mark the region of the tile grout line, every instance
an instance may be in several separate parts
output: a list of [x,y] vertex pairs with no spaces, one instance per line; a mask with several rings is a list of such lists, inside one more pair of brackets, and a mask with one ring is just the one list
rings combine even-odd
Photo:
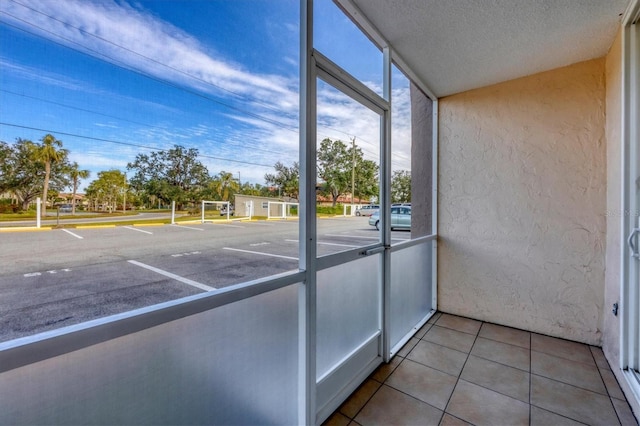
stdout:
[[[420,402],[421,403],[428,405],[440,411],[440,409],[429,403],[420,399],[415,396],[408,393],[402,390],[389,385],[385,384],[391,376],[400,366],[407,358],[410,352],[422,341],[428,342],[422,338],[435,326],[441,316],[440,314],[437,319],[433,322],[423,336],[418,338],[418,343],[403,357],[396,354],[398,356],[402,358],[402,360],[384,380],[381,385],[367,401],[367,403],[372,399],[375,394],[379,391],[382,386],[388,386],[389,388],[394,390]],[[437,371],[439,371],[445,374],[449,374],[443,371],[428,366],[413,360],[408,360],[424,366],[428,368],[432,368]],[[447,404],[445,404],[445,408],[441,410],[443,415],[440,418],[439,424],[441,423],[446,413],[446,406],[450,400],[447,400]],[[363,409],[366,403],[358,411],[358,413]],[[355,421],[355,417],[351,420]],[[429,324],[428,321],[425,325]],[[409,343],[408,341],[405,345]]]
[[[607,395],[604,395],[598,392],[578,386],[574,384],[565,382],[557,379],[538,374],[533,373],[531,366],[530,379],[530,400],[531,402],[532,388],[532,381],[533,375],[569,386],[573,388],[592,393],[598,395],[608,397],[620,425],[622,424],[620,421],[618,414],[612,401],[603,379],[603,383]],[[539,407],[530,403],[530,413],[532,406],[554,414],[561,417],[577,422],[582,423],[581,421],[563,414],[553,411],[548,408]],[[600,369],[595,361],[595,358],[589,346],[591,346],[583,343],[581,344],[588,347],[587,348],[592,357],[598,371],[598,375],[601,377]],[[547,353],[533,350],[532,345],[531,346],[530,353],[535,352],[565,360],[568,359]],[[530,364],[532,364],[532,356],[530,356]],[[533,331],[530,335],[532,340]],[[572,361],[576,363],[580,361]],[[566,340],[565,338],[560,340]]]
[[[473,344],[471,346],[468,353],[466,353],[466,358],[456,378],[456,382],[443,410],[443,415],[441,418],[441,422],[445,414],[449,414],[453,416],[453,415],[447,412],[448,407],[452,397],[458,385],[463,371],[467,363],[473,349],[476,343],[481,329],[485,321],[482,321],[474,338]],[[432,325],[435,326],[437,321]],[[468,423],[470,423],[463,419],[461,419]],[[455,416],[453,417],[459,418]]]
[[[422,403],[426,404],[438,410],[438,408],[402,390],[386,384],[387,381],[396,370],[400,367],[401,363],[405,361],[407,358],[396,354],[396,356],[402,359],[398,364],[389,374],[382,382],[378,382],[378,380],[374,379],[369,379],[380,383],[380,386],[376,390],[366,401],[360,408],[356,413],[353,418],[345,415],[346,417],[355,422],[355,419],[357,416],[371,400],[375,394],[377,394],[383,386],[386,386],[393,390],[403,394]],[[341,411],[340,413],[344,415]],[[372,375],[376,373],[374,372]],[[444,415],[444,409],[443,412]]]
[[[596,367],[598,374],[601,379],[603,384],[610,403],[612,407],[617,419],[619,424],[622,425],[622,421],[614,404],[613,403],[612,397],[602,374],[599,366],[591,349],[591,345],[588,345],[589,352],[591,355]],[[614,378],[617,385],[617,379],[614,374]],[[608,365],[608,360],[605,359]],[[626,399],[626,394],[625,397]]]
[[[348,418],[354,422],[356,417],[373,398],[380,390],[385,384],[385,383],[389,378],[406,358],[407,357],[400,356],[396,354],[395,356],[397,356],[402,359],[398,364],[389,374],[385,379],[379,382],[378,380],[371,378],[384,364],[384,363],[379,366],[366,380],[372,380],[380,383],[380,385],[356,412],[353,417],[349,417],[340,411],[341,406],[349,400],[347,399],[336,411]],[[366,381],[356,390],[352,393],[350,397],[362,387]],[[386,364],[389,365],[390,363]]]

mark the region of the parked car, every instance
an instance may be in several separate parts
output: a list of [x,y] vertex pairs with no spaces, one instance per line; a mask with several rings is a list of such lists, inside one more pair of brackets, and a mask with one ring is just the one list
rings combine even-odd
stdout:
[[[227,208],[228,207],[224,206],[220,209],[220,216],[226,216],[227,214]],[[229,206],[229,215],[232,216],[234,215],[234,208],[233,206]]]
[[[411,206],[392,206],[391,209],[391,229],[402,229],[411,230]],[[374,226],[379,230],[380,219],[379,210],[369,218],[369,225]]]
[[355,215],[358,216],[370,216],[375,213],[379,211],[379,205],[376,205],[372,204],[370,205],[365,205],[357,209],[356,208]]
[[58,211],[62,213],[71,213],[72,211],[72,205],[70,204],[62,204],[58,206]]

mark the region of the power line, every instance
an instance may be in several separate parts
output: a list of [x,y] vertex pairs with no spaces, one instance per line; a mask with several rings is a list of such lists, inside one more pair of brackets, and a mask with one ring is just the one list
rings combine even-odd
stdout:
[[257,99],[249,97],[233,91],[189,73],[180,69],[164,63],[138,52],[116,43],[108,39],[92,33],[40,11],[15,0],[9,0],[14,3],[50,19],[58,22],[66,26],[77,30],[82,33],[124,50],[140,57],[189,77],[193,79],[221,90],[243,99],[251,101],[261,105],[276,112],[281,112],[272,106]]
[[[75,45],[79,46],[104,58],[111,60],[114,65],[125,70],[136,73],[145,77],[184,91],[193,95],[198,96],[248,115],[271,124],[273,124],[286,130],[297,132],[297,127],[290,126],[281,122],[244,110],[238,108],[175,84],[132,67],[125,63],[117,59],[70,39],[43,28],[4,11],[0,11],[2,13],[12,17],[17,20]],[[38,10],[32,8],[14,0],[9,0],[64,25],[76,29],[84,34],[93,37],[160,65],[185,75],[189,77],[233,94],[242,99],[248,100],[263,105],[276,112],[283,112],[252,98],[246,97],[237,93],[223,88],[179,69],[163,63],[126,47],[122,46],[103,37],[98,36]],[[323,124],[323,127],[345,135],[351,138],[352,134]],[[42,36],[5,22],[5,24],[34,36],[42,38]],[[88,55],[88,53],[51,40],[53,42],[63,47]],[[362,137],[358,137],[360,141],[370,145],[375,148],[375,144]]]
[[[239,112],[248,116],[286,130],[297,133],[297,127],[291,126],[255,113],[250,112],[213,98],[202,93],[194,91],[179,85],[134,68],[123,62],[79,43],[19,18],[4,11],[0,11],[0,13],[7,15],[27,25],[40,30],[67,42],[79,46],[87,51],[84,51],[71,47],[59,42],[49,39],[49,41],[63,47],[88,56],[98,57],[87,52],[91,52],[101,57],[109,60],[108,62],[117,67],[122,69],[142,76],[149,79],[201,98],[230,109]],[[44,38],[43,36],[12,24],[5,21],[0,21],[8,26],[39,38]]]
[[[298,128],[239,108],[213,98],[137,69],[124,62],[75,41],[36,25],[4,11],[0,12],[32,27],[86,50],[80,50],[51,39],[49,41],[66,48],[88,56],[106,58],[114,66],[139,75],[212,102],[289,131],[298,133]],[[107,39],[88,32],[36,9],[32,8],[14,0],[10,1],[64,25],[75,29],[85,34],[117,47],[148,60],[206,84],[228,92],[240,98],[260,104],[272,110],[282,112],[255,99],[244,96],[181,70],[120,45]],[[104,114],[98,112],[62,104],[47,100],[39,99],[42,101],[120,120],[165,130],[164,128]],[[371,151],[361,146],[364,144],[369,145],[375,148],[375,144],[360,136],[361,148],[375,157],[380,154],[376,151]],[[4,21],[3,24],[39,38],[45,38],[40,34],[35,33]],[[351,137],[351,134],[326,125],[319,126]],[[34,99],[38,98],[3,90],[5,92]],[[59,133],[79,137],[84,136],[58,132]],[[138,146],[148,149],[156,149],[134,144],[133,146]],[[253,149],[262,150],[254,146]],[[242,162],[237,160],[227,160],[231,161]],[[91,55],[89,51],[96,55]],[[115,140],[110,142],[117,143]],[[269,152],[275,151],[263,150]]]
[[[88,136],[55,130],[45,129],[2,122],[0,122],[0,125],[5,126],[25,129],[57,134],[95,141],[104,142],[133,147],[151,150],[162,151],[167,151],[167,149],[158,148],[135,143],[118,141],[107,139]],[[274,165],[269,165],[246,161],[232,159],[203,154],[197,154],[202,157],[212,159],[244,164],[271,168]]]
[[[110,139],[100,138],[49,129],[45,129],[9,123],[0,122],[0,125],[4,126],[38,131],[74,137],[81,139],[83,139],[110,143],[119,145],[128,146],[150,150],[161,151],[167,151],[167,149],[154,147],[141,144],[111,140]],[[215,156],[199,153],[198,155],[202,157],[212,159],[256,166],[267,167],[271,168],[274,165],[268,165],[260,163],[238,160]]]
[[[148,128],[153,128],[161,130],[168,130],[167,128],[140,122],[120,117],[91,110],[70,105],[37,97],[19,93],[4,89],[0,89],[0,92],[8,93],[9,94],[35,100],[70,109],[89,113],[125,122],[127,122],[144,126]],[[285,155],[285,153],[280,151],[269,150],[254,146],[250,149],[271,153]],[[225,140],[225,144],[236,146],[240,146],[240,144]]]

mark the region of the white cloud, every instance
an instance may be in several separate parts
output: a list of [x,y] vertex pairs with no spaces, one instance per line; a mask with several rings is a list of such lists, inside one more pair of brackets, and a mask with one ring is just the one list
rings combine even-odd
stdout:
[[68,90],[75,91],[83,90],[87,87],[82,82],[73,80],[68,78],[64,79],[58,74],[46,71],[47,70],[37,69],[12,62],[6,58],[0,57],[0,67],[3,73],[12,74],[22,79],[48,85],[55,86]]
[[175,114],[176,110],[163,104],[125,95],[118,94],[100,89],[85,81],[74,79],[69,76],[49,71],[45,69],[32,67],[19,64],[8,59],[0,57],[0,68],[3,74],[10,74],[17,78],[37,83],[37,84],[57,87],[66,90],[81,93],[90,97],[104,99],[109,98],[123,104],[134,104],[141,108],[151,108],[168,112]]
[[[297,79],[278,75],[252,72],[230,58],[224,58],[211,46],[207,46],[190,34],[136,6],[109,0],[101,2],[73,0],[19,0],[25,5],[44,14],[40,14],[11,1],[0,1],[0,10],[4,12],[3,19],[53,40],[77,49],[81,45],[110,57],[109,61],[122,64],[162,79],[226,100],[230,105],[242,100],[242,109],[252,113],[231,110],[226,116],[233,122],[218,124],[197,123],[181,126],[171,123],[158,123],[154,126],[127,128],[128,135],[113,140],[132,140],[138,143],[167,149],[174,145],[197,146],[201,154],[268,165],[280,161],[290,164],[298,160],[299,138],[295,130],[298,125],[298,106]],[[368,158],[379,162],[379,116],[324,84],[318,88],[318,138],[341,139],[348,144],[353,136]],[[394,90],[394,168],[410,168],[410,109],[408,88]],[[101,151],[77,153],[76,160],[84,167],[95,169],[124,168],[128,161],[132,161],[139,149],[118,147],[116,154],[103,146]],[[24,77],[72,90],[90,92],[102,92],[84,83],[38,69],[31,69],[2,60],[3,73],[9,70]],[[242,180],[262,183],[265,170],[263,166],[251,166],[202,157],[212,175],[222,170],[241,172]],[[289,56],[279,59],[290,65],[297,65],[297,60]],[[282,24],[289,33],[297,33],[297,26]],[[99,121],[95,126],[115,128],[112,123]],[[138,99],[156,108],[170,108],[160,104]],[[127,98],[122,95],[99,93],[103,96]]]
[[20,0],[22,4],[6,1],[0,3],[0,9],[5,13],[3,18],[15,25],[76,49],[81,46],[92,55],[100,57],[108,61],[128,66],[166,80],[177,82],[224,97],[234,97],[229,91],[256,100],[256,107],[262,103],[275,104],[279,107],[296,105],[291,99],[298,99],[295,90],[296,82],[281,76],[250,72],[228,58],[221,58],[208,46],[203,46],[196,38],[167,22],[161,20],[141,9],[123,2],[106,1],[100,2],[73,0]]

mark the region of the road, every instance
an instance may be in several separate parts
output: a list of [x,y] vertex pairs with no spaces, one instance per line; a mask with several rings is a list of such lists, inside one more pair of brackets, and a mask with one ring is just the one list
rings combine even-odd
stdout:
[[[178,225],[98,227],[29,232],[0,233],[0,342],[196,294],[291,270],[298,269],[298,221],[249,221]],[[364,217],[323,219],[318,221],[318,256],[376,243],[379,234]],[[410,238],[410,232],[393,232],[393,238],[398,241]]]

